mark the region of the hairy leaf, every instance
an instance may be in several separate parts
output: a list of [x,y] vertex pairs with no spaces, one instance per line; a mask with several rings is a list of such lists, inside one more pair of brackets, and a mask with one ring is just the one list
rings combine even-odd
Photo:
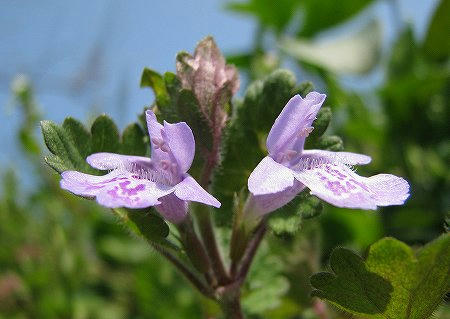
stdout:
[[75,143],[65,129],[50,121],[41,121],[41,127],[45,143],[52,154],[58,157],[58,159],[54,157],[46,158],[47,163],[53,168],[59,172],[66,170],[88,170],[88,166]]
[[142,235],[147,239],[151,241],[160,241],[165,238],[169,235],[169,227],[161,217],[154,213],[150,212],[150,213],[143,210],[127,210],[127,214],[129,219],[136,225]]
[[428,318],[439,305],[443,297],[450,287],[450,234],[444,234],[415,253],[412,249],[405,244],[393,238],[384,238],[371,246],[365,262],[358,256],[349,250],[342,248],[334,249],[330,259],[330,265],[333,273],[326,272],[317,274],[311,277],[311,283],[315,289],[312,294],[329,301],[340,308],[352,313],[368,318],[377,318],[419,319]]
[[252,314],[264,315],[266,311],[277,308],[281,304],[282,300],[289,288],[289,282],[283,274],[284,266],[280,258],[274,255],[270,247],[265,243],[263,243],[258,251],[249,274],[248,283],[245,288],[242,299],[242,305],[245,311]]
[[169,97],[165,85],[164,80],[162,76],[156,72],[148,68],[144,68],[141,78],[141,82],[140,87],[148,87],[152,88],[155,94],[156,100],[161,104],[168,104]]
[[[89,166],[85,160],[87,156],[94,153],[101,152],[110,152],[123,154],[144,156],[147,152],[148,146],[148,139],[139,125],[135,123],[129,125],[124,131],[121,139],[117,127],[113,121],[105,115],[101,115],[94,121],[90,134],[79,121],[67,117],[62,126],[49,121],[42,121],[41,126],[45,142],[48,148],[52,154],[45,158],[47,164],[60,173],[69,170],[75,170],[86,173],[93,174],[101,173]],[[171,245],[165,238],[168,236],[169,229],[164,220],[155,213],[149,213],[143,210],[136,211],[115,209],[113,210],[123,223],[127,226],[135,233],[144,237],[148,240],[157,242],[164,245]]]
[[277,235],[293,235],[301,228],[303,220],[315,217],[321,213],[323,206],[321,201],[316,197],[311,195],[307,192],[302,192],[289,203],[270,215],[269,218],[268,223],[273,232]]
[[103,152],[119,153],[120,138],[118,129],[115,123],[106,115],[100,115],[94,122],[91,128],[92,140],[92,153]]
[[132,155],[145,156],[148,148],[148,141],[145,137],[144,133],[140,126],[136,122],[126,127],[122,134],[122,138],[121,153],[126,154]]
[[91,153],[92,145],[91,135],[89,131],[87,131],[83,124],[77,120],[71,117],[67,117],[64,121],[62,125],[63,128],[72,139],[76,148],[77,148],[83,158],[87,157]]

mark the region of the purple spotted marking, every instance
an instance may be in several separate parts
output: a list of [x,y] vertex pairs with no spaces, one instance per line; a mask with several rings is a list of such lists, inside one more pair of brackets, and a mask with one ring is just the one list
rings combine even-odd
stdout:
[[[315,92],[311,92],[304,98],[298,95],[291,98],[275,121],[268,135],[266,142],[269,155],[261,161],[251,174],[248,181],[248,187],[252,195],[252,205],[247,207],[249,214],[261,216],[282,206],[270,205],[271,201],[287,204],[285,197],[287,190],[291,189],[294,181],[309,188],[314,195],[336,206],[353,208],[374,209],[378,206],[397,205],[402,205],[409,196],[409,185],[404,179],[388,174],[380,174],[368,178],[358,176],[348,165],[368,164],[371,160],[365,155],[347,152],[336,152],[320,150],[304,150],[305,140],[312,129],[312,123],[325,99],[325,95]],[[299,192],[304,188],[297,188]]]
[[327,188],[332,191],[335,195],[339,196],[343,194],[343,193],[347,193],[347,189],[343,186],[341,185],[339,181],[328,181],[326,185]]
[[357,185],[364,190],[368,192],[370,192],[369,188],[364,184],[354,179],[350,179],[349,181],[355,184],[356,185]]
[[[187,201],[194,201],[220,208],[220,202],[207,192],[187,173],[193,161],[195,150],[195,141],[191,130],[187,124],[183,122],[171,124],[166,122],[162,125],[158,123],[155,114],[148,109],[146,116],[152,146],[151,151],[151,159],[143,157],[108,153],[98,153],[90,155],[86,160],[94,168],[112,171],[102,176],[95,176],[73,171],[67,171],[62,173],[61,187],[83,197],[96,198],[97,202],[104,206],[112,208],[123,207],[132,208],[143,208],[151,206],[155,206],[162,216],[171,221],[177,223],[184,219],[187,213]],[[161,169],[159,163],[164,163],[165,170]]]
[[145,190],[145,186],[144,184],[140,184],[133,188],[128,189],[127,186],[132,182],[128,181],[123,182],[119,183],[119,185],[122,191],[122,194],[127,194],[128,196],[137,195],[138,192]]

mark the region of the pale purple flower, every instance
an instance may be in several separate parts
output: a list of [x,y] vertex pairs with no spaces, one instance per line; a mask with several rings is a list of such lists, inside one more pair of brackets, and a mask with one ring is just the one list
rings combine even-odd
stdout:
[[220,208],[220,202],[201,187],[187,172],[193,161],[195,150],[195,141],[191,130],[185,122],[171,124],[166,122],[162,125],[158,123],[155,114],[150,110],[145,113],[151,142],[151,158],[107,153],[98,153],[88,156],[86,160],[92,167],[102,170],[111,170],[108,174],[101,176],[96,176],[74,171],[66,171],[62,173],[61,187],[77,195],[96,199],[99,204],[112,208],[122,207],[133,208],[142,208],[154,206],[163,217],[172,222],[179,223],[184,219],[187,213],[187,201],[194,201]]
[[285,205],[307,186],[312,194],[333,205],[339,207],[367,209],[375,209],[379,206],[402,205],[409,196],[409,184],[402,178],[388,174],[379,174],[368,178],[359,176],[351,167],[360,164],[368,164],[371,160],[370,156],[346,152],[335,152],[320,150],[304,150],[305,139],[313,129],[312,124],[326,96],[312,91],[303,99],[299,94],[291,98],[275,121],[267,138],[266,144],[269,154],[258,165],[251,174],[248,180],[248,188],[252,195],[247,203],[247,210],[259,216],[275,210]]

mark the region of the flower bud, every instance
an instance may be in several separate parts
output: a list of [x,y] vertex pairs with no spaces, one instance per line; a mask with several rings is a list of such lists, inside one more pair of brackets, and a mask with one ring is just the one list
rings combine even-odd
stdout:
[[239,82],[238,73],[235,67],[231,65],[226,65],[225,60],[212,37],[208,36],[197,45],[194,56],[192,56],[186,52],[182,52],[177,55],[177,61],[176,66],[177,74],[181,81],[183,88],[192,90],[197,98],[203,112],[212,116],[216,115],[214,110],[219,110],[223,112],[223,107],[239,89]]

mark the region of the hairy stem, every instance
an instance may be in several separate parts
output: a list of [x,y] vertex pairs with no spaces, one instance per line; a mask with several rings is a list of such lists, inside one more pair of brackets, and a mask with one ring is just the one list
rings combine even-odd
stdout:
[[204,275],[209,285],[214,286],[218,285],[215,279],[212,275],[211,261],[205,249],[203,244],[200,240],[195,232],[193,224],[191,218],[188,216],[183,222],[177,225],[180,232],[181,237],[183,246],[187,255],[191,261],[192,265],[199,271]]
[[[210,121],[210,128],[212,135],[212,148],[207,154],[206,161],[204,165],[200,179],[200,184],[204,189],[209,190],[213,172],[217,165],[219,160],[219,154],[222,136],[222,130],[226,121],[226,114],[222,110],[222,106],[219,94],[215,94],[212,104],[211,112],[205,114]],[[197,205],[196,214],[198,225],[202,240],[211,260],[213,270],[217,278],[219,285],[223,285],[229,283],[230,279],[225,267],[218,247],[214,230],[210,215],[210,212],[205,206]]]
[[180,259],[162,246],[144,235],[129,218],[127,214],[126,210],[119,208],[112,209],[115,216],[119,218],[120,222],[128,226],[132,230],[135,235],[147,241],[157,252],[163,256],[173,264],[188,280],[194,286],[205,296],[215,300],[214,293],[211,288],[207,285],[190,269],[183,263],[179,260]]
[[205,296],[214,300],[214,296],[213,292],[209,286],[205,285],[203,281],[194,273],[187,267],[174,255],[165,249],[161,246],[151,241],[150,244],[154,249],[168,260],[187,278],[190,283],[194,286]]
[[221,304],[222,308],[222,310],[224,313],[226,319],[243,319],[244,317],[241,306],[240,300],[240,296],[238,295],[227,301]]
[[254,257],[261,242],[267,230],[266,224],[264,220],[258,226],[255,232],[253,237],[250,241],[248,245],[245,253],[241,262],[241,266],[238,272],[237,277],[238,282],[242,283],[244,282],[249,270]]
[[211,261],[213,270],[217,278],[219,284],[227,284],[230,280],[225,268],[216,240],[213,227],[208,208],[203,205],[197,205],[196,214],[200,233],[205,247],[207,251]]
[[230,284],[226,286],[221,287],[216,291],[218,295],[218,300],[226,319],[243,319],[244,317],[241,306],[240,299],[240,283],[235,281]]

